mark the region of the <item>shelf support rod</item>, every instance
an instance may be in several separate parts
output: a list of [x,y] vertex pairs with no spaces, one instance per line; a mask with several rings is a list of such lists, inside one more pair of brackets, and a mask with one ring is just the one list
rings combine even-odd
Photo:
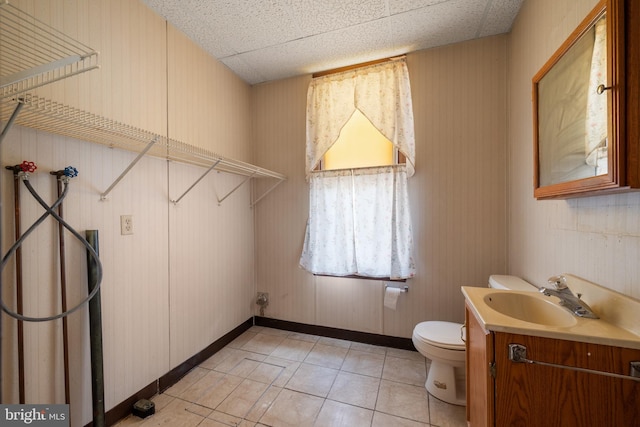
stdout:
[[107,199],[107,196],[113,189],[128,173],[140,160],[152,147],[158,141],[159,137],[154,137],[147,145],[129,165],[111,185],[106,191],[101,194],[100,200],[103,201]]
[[175,200],[171,200],[171,201],[174,205],[180,202],[181,199],[188,193],[203,179],[213,170],[215,169],[217,165],[221,162],[221,159],[217,159],[214,164],[209,167],[188,189],[177,199]]
[[259,201],[263,199],[266,196],[273,190],[281,183],[285,180],[283,179],[278,178],[278,181],[259,196],[256,200],[251,203],[251,208],[255,207]]
[[233,193],[240,187],[249,180],[255,175],[256,175],[257,171],[254,171],[251,175],[247,176],[244,180],[237,185],[229,192],[223,197],[220,199],[218,199],[218,205],[222,205],[220,204]]
[[20,111],[24,105],[22,102],[18,102],[18,103],[12,114],[0,134],[0,145],[2,142],[9,130],[12,126]]

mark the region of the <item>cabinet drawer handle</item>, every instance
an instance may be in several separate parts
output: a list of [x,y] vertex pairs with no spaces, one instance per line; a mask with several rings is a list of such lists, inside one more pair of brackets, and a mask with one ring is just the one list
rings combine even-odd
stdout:
[[526,346],[519,344],[509,344],[508,350],[509,352],[509,360],[516,363],[525,363],[570,370],[587,373],[640,382],[640,377],[633,376],[634,365],[639,362],[631,362],[631,375],[625,375],[585,368],[576,367],[546,362],[532,360],[527,358],[527,350]]
[[465,340],[466,334],[466,324],[462,324],[460,328],[460,337],[462,341],[466,343],[466,338]]

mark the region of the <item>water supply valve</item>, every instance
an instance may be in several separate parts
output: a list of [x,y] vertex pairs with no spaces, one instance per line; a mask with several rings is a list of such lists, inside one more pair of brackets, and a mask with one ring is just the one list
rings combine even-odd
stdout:
[[37,168],[37,167],[34,162],[24,160],[20,165],[19,165],[22,172],[29,173],[34,173]]
[[64,174],[65,176],[70,178],[77,177],[78,175],[78,171],[75,167],[71,166],[67,166],[64,170]]

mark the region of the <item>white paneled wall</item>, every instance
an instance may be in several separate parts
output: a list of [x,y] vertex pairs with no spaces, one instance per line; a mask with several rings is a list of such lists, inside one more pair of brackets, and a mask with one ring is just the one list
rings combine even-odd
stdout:
[[[132,153],[15,126],[2,144],[1,168],[27,160],[35,161],[40,168],[31,180],[47,201],[53,201],[54,179],[47,173],[73,164],[81,174],[71,182],[71,193],[65,202],[66,217],[78,230],[99,229],[100,253],[105,270],[102,295],[105,391],[105,406],[108,411],[250,318],[254,303],[254,211],[250,207],[250,184],[245,184],[218,207],[215,191],[221,197],[244,178],[213,172],[175,207],[169,200],[180,196],[206,169],[145,156],[111,192],[105,202],[99,198],[136,156]],[[100,69],[38,89],[38,95],[132,126],[247,162],[251,162],[249,86],[138,1],[122,0],[11,0],[13,4],[100,52]],[[26,326],[27,403],[64,403],[61,321]],[[56,226],[49,220],[25,244],[25,312],[34,315],[47,315],[59,310]],[[92,419],[87,310],[70,315],[71,367],[71,425],[84,425]],[[18,403],[16,323],[3,314],[2,361],[3,403]],[[69,300],[78,302],[86,293],[86,265],[84,248],[67,237]],[[3,251],[13,242],[12,174],[2,169]],[[14,305],[13,268],[6,268],[2,298]],[[43,211],[25,196],[23,222],[28,225]],[[133,215],[134,235],[120,236],[120,215]]]
[[[195,187],[177,204],[169,205],[170,299],[169,314],[170,318],[171,364],[173,368],[246,320],[252,315],[254,281],[253,222],[253,212],[249,207],[250,186],[247,182],[219,205],[218,200],[239,184],[245,178],[223,173],[212,172]],[[203,169],[171,162],[169,174],[171,199],[176,199],[203,174]]]
[[[88,229],[98,230],[104,277],[101,290],[105,371],[105,401],[107,408],[123,400],[169,370],[168,311],[168,263],[166,161],[145,157],[114,190],[107,201],[100,201],[100,195],[129,163],[134,154],[14,126],[2,144],[2,166],[18,164],[25,160],[34,161],[39,167],[29,180],[40,195],[50,204],[57,198],[55,178],[48,173],[70,165],[79,169],[79,175],[71,180],[69,193],[64,203],[64,219],[82,234]],[[25,314],[36,317],[60,313],[59,259],[56,222],[48,220],[24,243],[23,259]],[[61,321],[25,324],[26,402],[64,402]],[[83,424],[91,418],[91,392],[87,309],[83,308],[69,317],[72,416],[76,423]],[[71,234],[66,233],[68,307],[73,306],[87,296],[86,251]],[[5,402],[17,401],[17,369],[16,322],[5,317],[3,328],[3,389]],[[13,242],[13,193],[11,172],[2,171],[3,213],[3,250]],[[21,184],[21,213],[23,230],[30,226],[44,211]],[[5,272],[3,298],[14,308],[13,260]],[[120,218],[122,214],[133,214],[135,234],[120,236]]]
[[509,44],[509,147],[510,157],[509,180],[509,271],[542,286],[548,277],[564,272],[571,273],[636,298],[640,298],[640,266],[637,261],[640,253],[640,194],[634,193],[565,200],[536,201],[533,197],[533,174],[531,78],[596,4],[595,0],[538,0],[525,2],[514,25]]
[[415,323],[426,320],[463,321],[463,298],[459,287],[463,285],[486,286],[489,274],[506,272],[506,62],[507,36],[498,36],[409,54],[408,62],[413,98],[416,140],[416,173],[409,183],[417,265],[416,277],[408,281],[411,293],[401,295],[397,311],[382,308],[383,282],[315,277],[298,267],[308,212],[308,186],[304,177],[305,126],[306,93],[310,75],[254,86],[252,92],[254,160],[265,167],[284,172],[289,177],[257,209],[257,286],[259,291],[269,292],[271,301],[265,312],[266,317],[410,338]]

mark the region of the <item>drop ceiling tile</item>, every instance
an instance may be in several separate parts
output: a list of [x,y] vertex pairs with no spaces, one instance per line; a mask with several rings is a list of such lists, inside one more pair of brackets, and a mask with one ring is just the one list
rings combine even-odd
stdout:
[[505,32],[509,30],[523,0],[253,0],[142,0],[148,5],[250,84],[338,67],[432,47]]
[[251,65],[244,59],[242,55],[232,55],[220,60],[224,64],[244,81],[250,84],[253,84],[267,80],[261,71],[256,69],[255,67]]
[[328,0],[324,1],[310,0],[289,0],[291,13],[304,36],[316,35],[380,19],[388,16],[387,0]]
[[452,0],[425,8],[416,10],[409,14],[394,15],[388,20],[389,30],[388,37],[396,43],[411,46],[418,50],[468,40],[474,37],[480,25],[484,12],[486,2],[475,0]]
[[[391,15],[412,11],[418,9],[435,5],[441,3],[451,0],[388,0],[389,6],[389,11]],[[488,0],[482,0],[484,2]]]
[[483,37],[496,34],[506,33],[510,31],[515,18],[517,15],[524,0],[492,0],[491,5],[486,15],[482,28],[479,29],[478,37]]
[[286,77],[334,68],[400,54],[408,52],[406,47],[399,47],[389,42],[388,30],[383,22],[365,24],[298,40],[261,50],[238,55],[248,63],[260,63],[260,71],[268,81],[279,75]]

